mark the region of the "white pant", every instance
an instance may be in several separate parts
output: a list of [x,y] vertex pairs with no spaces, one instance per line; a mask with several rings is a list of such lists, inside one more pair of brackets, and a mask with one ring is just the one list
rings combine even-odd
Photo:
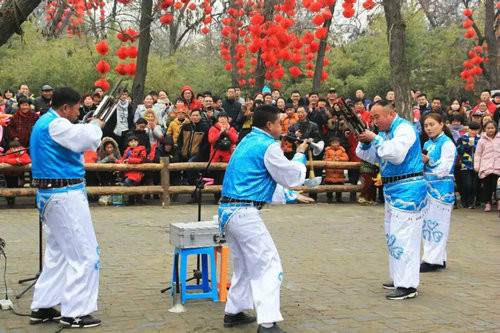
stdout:
[[41,214],[47,239],[42,272],[36,283],[31,309],[48,308],[61,304],[61,313],[63,317],[75,317],[87,315],[97,310],[97,302],[99,279],[99,249],[91,219],[88,203],[85,190],[81,188],[61,193],[49,193],[41,191],[37,195],[37,201]]
[[405,211],[394,208],[386,202],[385,207],[385,222],[384,226],[388,248],[389,268],[390,277],[396,287],[413,288],[417,288],[419,284],[420,254],[420,247],[422,226],[424,211]]
[[229,314],[235,314],[255,307],[258,324],[277,322],[283,320],[280,310],[280,288],[283,275],[280,259],[273,241],[256,208],[249,207],[240,209],[231,218],[225,228],[226,239],[233,257],[234,267],[232,279],[225,310]]
[[447,204],[429,196],[428,199],[428,209],[424,221],[422,230],[423,250],[424,248],[422,261],[431,264],[437,264],[442,265],[447,258],[446,249],[447,240],[449,235],[450,222],[451,218],[451,213],[453,209],[453,204]]

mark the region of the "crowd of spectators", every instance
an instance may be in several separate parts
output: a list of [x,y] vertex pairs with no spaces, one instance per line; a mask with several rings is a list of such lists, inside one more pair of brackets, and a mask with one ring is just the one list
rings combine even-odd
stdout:
[[[116,112],[104,128],[102,143],[96,152],[85,152],[85,161],[97,163],[131,163],[159,162],[160,157],[169,157],[170,162],[228,162],[237,144],[251,131],[253,110],[261,104],[274,104],[279,110],[283,137],[280,142],[286,157],[292,158],[296,148],[297,139],[311,139],[315,142],[323,141],[326,149],[314,159],[330,161],[350,161],[361,162],[361,168],[346,172],[331,169],[315,170],[318,175],[323,175],[323,184],[357,184],[362,179],[363,189],[359,196],[351,192],[349,199],[366,205],[384,201],[378,166],[360,160],[355,153],[357,138],[335,107],[340,98],[333,87],[323,94],[314,91],[306,94],[296,90],[287,95],[267,87],[254,96],[242,96],[239,88],[229,87],[222,99],[208,91],[196,94],[187,84],[173,97],[163,90],[149,92],[136,108],[132,107],[132,97],[126,90],[120,94]],[[416,130],[421,134],[423,143],[422,122],[425,115],[434,112],[444,115],[458,150],[455,174],[457,189],[462,207],[473,208],[483,204],[485,210],[491,210],[495,201],[494,195],[500,173],[500,135],[497,130],[500,116],[500,92],[482,91],[477,102],[457,98],[447,101],[435,96],[431,98],[419,90],[413,90],[412,97],[415,105],[411,113]],[[42,86],[38,97],[34,96],[27,85],[23,84],[15,91],[7,89],[0,98],[0,156],[0,162],[18,165],[29,164],[29,142],[32,127],[39,117],[50,109],[53,88],[49,85]],[[100,173],[88,172],[86,181],[91,185],[120,185],[159,184],[159,175],[152,172]],[[372,102],[383,99],[395,103],[395,91],[388,91],[382,96],[377,95],[370,100],[360,88],[348,100],[355,113],[368,128],[377,130],[372,122],[369,109]],[[79,121],[87,121],[104,96],[102,89],[97,88],[82,97]],[[29,186],[29,174],[7,174],[0,179],[4,187]],[[195,185],[198,176],[196,172],[173,172],[171,181],[173,185]],[[223,172],[213,172],[211,176],[216,184],[222,183]],[[335,201],[342,201],[342,193],[336,193]],[[327,193],[328,202],[333,200],[333,193]]]

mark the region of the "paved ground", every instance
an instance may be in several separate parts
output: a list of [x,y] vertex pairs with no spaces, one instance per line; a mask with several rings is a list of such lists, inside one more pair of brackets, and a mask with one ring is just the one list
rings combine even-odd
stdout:
[[[381,206],[369,207],[347,204],[318,204],[313,206],[283,206],[263,210],[264,217],[280,252],[284,264],[285,276],[282,292],[282,311],[286,321],[281,325],[289,332],[443,332],[500,331],[500,220],[495,213],[486,214],[477,210],[454,210],[449,246],[449,268],[444,272],[421,275],[420,297],[407,301],[386,301],[381,283],[387,281],[387,263],[383,233],[383,210]],[[103,320],[103,326],[89,332],[255,332],[257,326],[228,330],[222,328],[223,304],[201,301],[188,303],[184,314],[173,314],[166,311],[172,306],[172,298],[158,291],[170,280],[172,249],[168,242],[168,225],[173,221],[191,221],[196,215],[196,207],[192,205],[175,205],[165,210],[157,206],[117,207],[93,207],[92,212],[99,242],[102,250],[102,265],[98,316]],[[33,274],[37,266],[37,216],[34,209],[26,207],[19,209],[0,209],[0,236],[7,241],[8,263],[7,282],[12,295],[21,289],[16,280]],[[27,319],[8,312],[0,312],[0,332],[56,332],[57,324],[34,327],[27,324]],[[18,311],[27,312],[31,298],[31,293],[15,303]],[[203,216],[209,218],[216,212],[216,205],[207,205],[203,211]]]

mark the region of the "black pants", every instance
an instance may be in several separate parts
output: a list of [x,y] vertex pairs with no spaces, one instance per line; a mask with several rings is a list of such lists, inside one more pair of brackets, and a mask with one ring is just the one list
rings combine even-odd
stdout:
[[465,207],[470,207],[474,205],[476,201],[476,197],[478,182],[478,177],[477,173],[473,170],[459,170],[460,189],[460,193],[462,205]]
[[[348,172],[348,179],[349,183],[354,184],[352,185],[357,185],[360,178],[360,171],[357,169],[349,169]],[[356,192],[350,192],[350,201],[352,202],[356,200]]]
[[496,190],[497,182],[499,176],[494,174],[491,174],[480,180],[481,184],[481,198],[483,203],[491,203],[491,199]]

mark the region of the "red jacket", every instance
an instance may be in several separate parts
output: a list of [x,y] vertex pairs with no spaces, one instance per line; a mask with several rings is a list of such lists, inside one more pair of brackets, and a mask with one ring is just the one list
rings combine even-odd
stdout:
[[39,116],[31,111],[24,113],[17,111],[11,119],[8,127],[9,131],[10,139],[18,138],[22,146],[28,147],[32,128]]
[[[238,134],[236,130],[231,126],[226,132],[227,137],[228,137],[232,144],[230,149],[226,151],[219,150],[218,149],[213,158],[213,162],[229,162],[231,156],[236,144],[238,140]],[[221,127],[219,123],[217,123],[209,129],[208,135],[208,139],[210,146],[210,157],[214,152],[214,147],[221,134]]]
[[[489,113],[492,118],[496,111],[496,104],[491,101],[491,100],[486,103],[486,105]],[[473,113],[479,109],[479,102],[478,105],[477,105],[472,109],[472,113]]]
[[[186,85],[182,87],[181,92],[181,98],[180,98],[186,107],[188,108],[189,112],[196,109],[202,109],[203,105],[197,100],[195,95],[192,89],[189,85]],[[190,101],[185,100],[183,95],[186,90],[187,92],[187,90],[191,91],[192,96]]]
[[[141,145],[134,148],[130,147],[126,149],[122,157],[117,163],[125,163],[126,159],[128,164],[139,164],[143,163],[147,156],[146,148]],[[129,171],[125,172],[125,176],[134,182],[139,183],[142,179],[144,175],[141,171]]]
[[[8,149],[4,156],[0,156],[0,163],[6,163],[15,166],[20,166],[27,165],[31,163],[31,159],[29,155],[25,149],[26,148],[22,147],[12,148]],[[11,176],[18,176],[23,175],[23,171],[10,171],[5,173],[6,175]],[[15,152],[16,150],[22,150],[16,153]]]

